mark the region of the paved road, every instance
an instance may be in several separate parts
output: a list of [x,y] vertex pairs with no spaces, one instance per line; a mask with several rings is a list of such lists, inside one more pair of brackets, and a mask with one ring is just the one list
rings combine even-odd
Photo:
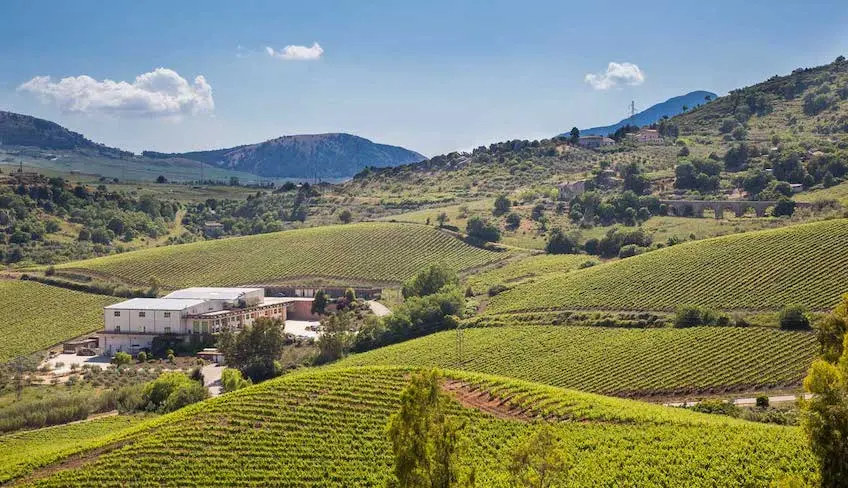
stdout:
[[224,367],[213,363],[208,365],[203,366],[201,370],[204,378],[204,385],[209,389],[210,396],[214,397],[220,395],[222,392],[221,378]]
[[[799,395],[781,395],[779,396],[773,396],[769,397],[769,404],[778,403],[782,403],[795,402]],[[752,406],[756,405],[756,398],[751,397],[747,398],[740,398],[732,400],[734,404],[740,406]],[[690,402],[675,402],[662,404],[665,406],[676,407],[691,406],[701,403],[700,401],[694,401]],[[813,396],[810,394],[805,394],[803,398],[808,399]]]
[[367,300],[366,302],[369,306],[371,310],[376,316],[380,317],[388,315],[392,313],[390,309],[384,305],[376,301],[372,300]]

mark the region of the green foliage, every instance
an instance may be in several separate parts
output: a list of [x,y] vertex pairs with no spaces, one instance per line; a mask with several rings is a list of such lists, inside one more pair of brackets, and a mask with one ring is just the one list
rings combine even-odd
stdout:
[[420,297],[434,294],[446,286],[453,285],[457,285],[459,281],[457,274],[452,270],[441,264],[431,264],[422,270],[404,284],[402,291],[404,298],[408,298],[414,296]]
[[495,199],[493,211],[493,215],[498,216],[506,214],[511,208],[511,203],[509,197],[506,195],[501,194]]
[[455,331],[447,331],[348,357],[340,362],[340,366],[375,365],[406,365],[420,367],[455,367],[459,364],[464,370],[505,376],[557,386],[613,395],[646,396],[692,392],[708,392],[712,390],[786,387],[797,386],[817,351],[815,335],[806,333],[787,333],[777,329],[724,327],[713,327],[633,329],[577,326],[510,325],[490,328],[463,328],[463,356],[458,358]]
[[73,263],[72,267],[106,274],[134,283],[146,283],[151,274],[159,277],[163,287],[210,286],[278,280],[306,275],[332,277],[348,281],[369,280],[403,282],[429,263],[438,261],[457,271],[502,259],[504,255],[472,246],[434,228],[411,224],[373,223],[357,223],[344,226],[329,226],[253,236],[236,239],[223,239],[149,249]]
[[138,362],[143,363],[145,363],[147,360],[147,354],[145,351],[141,351],[137,354],[137,358]]
[[844,294],[841,301],[834,309],[833,312],[829,314],[817,324],[816,329],[817,336],[820,346],[820,353],[823,359],[829,362],[836,362],[843,353],[843,341],[845,336],[848,331],[848,294]]
[[833,307],[846,289],[842,263],[848,258],[848,248],[844,244],[844,237],[848,232],[848,220],[838,219],[827,221],[690,242],[650,252],[621,261],[607,263],[587,269],[549,277],[518,285],[492,299],[485,313],[491,314],[550,309],[662,310],[673,311],[681,304],[689,303],[723,310],[746,309],[764,309],[777,311],[787,303],[797,303],[811,310],[821,310]]
[[795,210],[795,202],[790,199],[783,197],[778,202],[775,206],[772,214],[776,217],[786,216],[791,217]]
[[470,238],[484,242],[496,242],[500,240],[500,229],[493,223],[478,216],[475,216],[468,219],[466,227],[466,232]]
[[252,381],[248,378],[244,378],[242,374],[238,369],[230,368],[225,368],[222,372],[221,382],[224,393],[238,390],[246,387],[252,385]]
[[112,362],[117,366],[127,365],[132,364],[133,360],[132,356],[128,353],[122,351],[118,351],[114,356]]
[[542,424],[535,432],[520,441],[515,447],[511,454],[509,470],[515,482],[520,486],[544,488],[550,486],[557,486],[564,481],[569,462],[569,455],[560,445],[553,428],[548,424]]
[[446,488],[457,485],[460,476],[459,469],[459,456],[460,424],[446,416],[447,402],[439,388],[439,375],[435,370],[413,373],[409,385],[401,392],[400,407],[396,413],[389,418],[386,431],[391,442],[394,456],[394,479],[388,485],[408,488]]
[[318,290],[315,294],[311,306],[311,313],[314,314],[322,315],[326,313],[326,308],[329,302],[329,298],[327,294],[322,290]]
[[786,307],[785,307],[780,311],[779,318],[780,328],[787,330],[809,330],[811,327],[809,318],[804,307],[797,305],[791,305]]
[[694,327],[699,326],[726,326],[730,325],[730,320],[728,316],[719,314],[712,310],[707,308],[696,306],[682,306],[677,309],[674,320],[674,326],[678,328]]
[[577,268],[586,262],[598,263],[582,255],[571,254],[549,255],[536,255],[510,261],[503,266],[487,270],[481,273],[470,276],[465,280],[478,295],[484,293],[492,286],[505,283],[514,283],[553,273],[565,273]]
[[279,319],[257,318],[252,325],[237,333],[226,331],[219,335],[218,349],[224,354],[227,365],[238,369],[247,377],[256,382],[271,378],[278,373],[275,363],[280,357],[285,342],[283,333],[284,323]]
[[3,303],[20,305],[0,307],[0,363],[7,361],[13,357],[32,353],[49,347],[60,342],[94,331],[102,327],[102,319],[103,307],[116,302],[116,298],[78,292],[28,281],[0,280],[0,293]]
[[352,312],[340,312],[333,314],[322,320],[321,325],[322,332],[317,341],[317,344],[320,352],[317,360],[319,364],[335,361],[343,357],[352,344],[354,337],[354,329]]
[[574,254],[580,251],[577,239],[564,233],[560,227],[555,227],[550,234],[545,249],[548,254]]

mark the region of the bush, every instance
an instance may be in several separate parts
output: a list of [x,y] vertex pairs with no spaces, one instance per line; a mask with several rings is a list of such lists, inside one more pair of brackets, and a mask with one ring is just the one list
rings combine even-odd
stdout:
[[162,406],[163,412],[171,412],[183,407],[203,400],[209,397],[208,389],[201,384],[193,381],[186,385],[182,385],[169,395]]
[[239,370],[231,368],[227,368],[223,370],[221,379],[223,391],[228,392],[234,391],[252,385],[252,381],[248,378],[246,379]]
[[500,231],[496,225],[478,216],[474,216],[467,221],[466,232],[470,238],[484,242],[496,242],[500,240]]
[[142,392],[142,397],[147,410],[163,412],[169,412],[204,399],[208,397],[208,390],[201,384],[178,372],[166,372],[155,380],[145,385]]
[[577,240],[573,237],[569,236],[563,232],[561,228],[557,227],[552,230],[546,246],[546,252],[550,254],[572,254],[578,252],[578,247]]
[[786,330],[810,330],[810,322],[805,310],[802,306],[792,305],[782,309],[779,315],[780,328]]
[[682,306],[677,309],[674,321],[674,326],[678,328],[694,327],[699,326],[728,326],[732,325],[731,318],[725,314],[719,313],[711,309],[697,306]]
[[120,351],[115,354],[112,361],[115,365],[119,366],[131,364],[133,360],[131,354],[121,351]]
[[432,264],[421,271],[403,285],[402,294],[404,298],[408,298],[412,296],[422,297],[436,293],[444,287],[450,285],[455,285],[459,283],[459,279],[456,273],[452,270],[440,264]]
[[143,363],[147,361],[147,356],[146,352],[142,351],[137,354],[137,360],[141,363]]
[[756,407],[761,408],[768,408],[769,406],[769,397],[765,395],[761,395],[756,397]]
[[487,293],[489,297],[493,297],[509,289],[510,288],[503,284],[497,284],[490,286],[487,292]]

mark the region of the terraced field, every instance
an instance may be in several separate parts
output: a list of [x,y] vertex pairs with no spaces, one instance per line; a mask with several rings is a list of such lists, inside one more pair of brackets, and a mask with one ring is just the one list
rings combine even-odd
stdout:
[[[96,455],[80,457],[64,469],[37,472],[27,481],[36,486],[274,486],[303,487],[382,486],[391,472],[390,446],[385,433],[386,420],[399,407],[399,393],[408,379],[409,370],[400,368],[351,368],[300,372],[198,404],[149,422],[146,429],[105,446]],[[498,487],[513,486],[506,469],[513,447],[538,427],[528,420],[545,416],[572,458],[567,482],[576,486],[762,486],[791,474],[810,480],[814,464],[799,429],[747,422],[506,379],[459,372],[445,374],[469,394],[464,399],[499,397],[504,403],[503,408],[523,412],[516,416],[493,416],[468,403],[453,403],[452,414],[466,419],[463,434],[471,439],[461,463],[476,466],[477,486]]]
[[470,371],[507,376],[550,385],[616,396],[644,396],[660,394],[676,394],[772,387],[797,386],[817,353],[817,344],[814,334],[759,328],[733,328],[705,327],[686,329],[633,329],[557,326],[508,326],[492,328],[471,328],[463,331],[462,359],[458,357],[455,331],[444,332],[352,356],[342,361],[341,366],[366,365],[396,365],[454,367]]
[[520,285],[493,298],[487,310],[491,314],[550,309],[665,310],[673,310],[680,305],[697,304],[724,310],[777,310],[788,304],[801,304],[813,310],[831,309],[848,289],[848,219],[839,219],[772,230],[754,232],[687,243],[647,253],[642,255]]
[[64,340],[97,330],[102,327],[103,307],[120,300],[116,298],[79,292],[27,281],[0,280],[0,359],[1,363],[14,357],[31,353],[47,348]]
[[5,435],[0,437],[0,484],[25,474],[41,466],[48,464],[88,445],[102,442],[122,430],[142,422],[145,416],[113,416],[89,421]]
[[473,247],[448,234],[426,226],[412,224],[364,223],[321,227],[163,247],[127,253],[66,264],[60,267],[86,270],[119,278],[130,283],[146,284],[153,275],[166,287],[176,288],[197,285],[207,286],[262,283],[307,277],[323,277],[362,282],[402,282],[430,263],[440,262],[456,270],[466,269],[502,259],[506,254]]
[[596,259],[583,255],[565,255],[536,255],[509,262],[505,265],[468,277],[467,284],[478,294],[484,293],[493,285],[502,284],[507,286],[536,277],[552,273],[564,273],[576,269],[581,265],[588,262],[598,263]]

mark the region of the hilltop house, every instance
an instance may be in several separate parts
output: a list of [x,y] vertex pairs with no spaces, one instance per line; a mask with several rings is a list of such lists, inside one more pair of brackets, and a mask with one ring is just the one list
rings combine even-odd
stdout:
[[589,135],[585,136],[580,136],[578,140],[578,145],[588,148],[593,149],[616,144],[614,140],[608,137],[601,136],[595,135]]
[[104,307],[104,330],[98,334],[100,353],[111,354],[120,351],[135,353],[141,350],[151,348],[154,337],[168,334],[187,340],[194,334],[214,334],[226,330],[237,331],[252,324],[255,319],[265,317],[286,320],[288,309],[304,309],[303,298],[277,298],[265,297],[263,288],[209,288],[202,287],[178,290],[162,298],[136,298]]
[[559,200],[569,200],[586,192],[586,180],[579,180],[574,182],[568,182],[558,185]]
[[656,129],[652,129],[642,128],[637,132],[628,134],[628,137],[632,137],[636,139],[636,141],[640,143],[651,144],[658,144],[663,142],[663,138]]

